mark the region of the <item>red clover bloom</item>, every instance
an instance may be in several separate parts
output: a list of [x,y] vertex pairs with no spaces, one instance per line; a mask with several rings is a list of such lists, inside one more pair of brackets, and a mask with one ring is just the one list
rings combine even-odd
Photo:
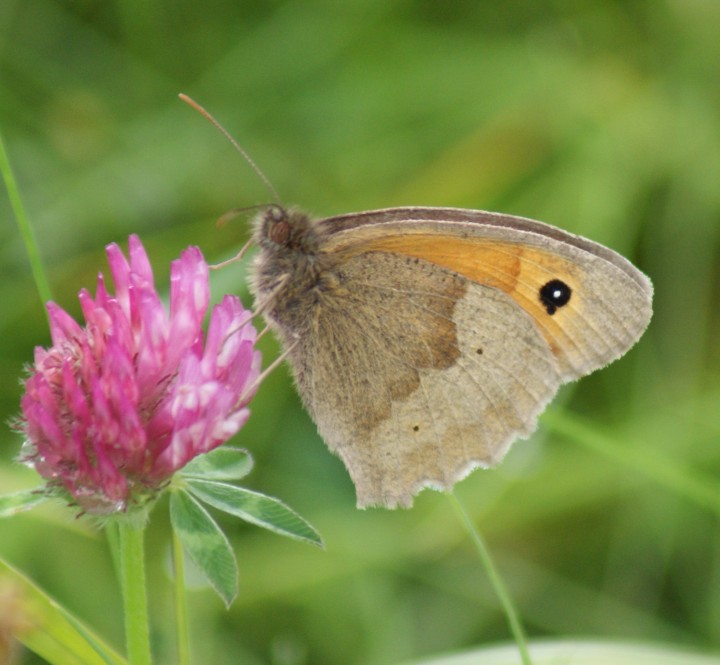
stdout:
[[129,237],[129,262],[116,244],[108,245],[107,252],[116,294],[110,295],[100,274],[95,299],[85,289],[79,293],[85,328],[54,303],[48,303],[52,348],[37,348],[31,374],[25,381],[21,425],[26,438],[21,457],[48,481],[48,486],[73,499],[86,513],[105,514],[125,511],[153,498],[171,476],[197,455],[211,451],[234,435],[250,415],[247,409],[259,375],[260,355],[254,348],[256,332],[238,298],[228,295],[212,310],[206,339],[201,328],[209,303],[208,267],[199,249],[191,246],[172,264],[169,316],[154,287],[151,265],[139,238]]

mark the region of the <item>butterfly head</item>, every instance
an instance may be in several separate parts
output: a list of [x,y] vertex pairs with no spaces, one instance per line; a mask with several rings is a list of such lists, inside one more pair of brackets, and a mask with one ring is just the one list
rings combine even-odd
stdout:
[[313,298],[313,288],[320,281],[325,263],[322,259],[319,250],[321,244],[316,221],[299,211],[272,204],[255,219],[254,238],[260,249],[255,261],[254,272],[251,287],[258,302],[271,301],[267,313],[271,319],[281,319],[294,306],[300,305]]
[[296,210],[288,209],[276,204],[271,204],[264,212],[259,215],[255,225],[255,238],[262,249],[271,254],[299,253],[308,255],[317,252],[317,240],[312,221],[307,215]]

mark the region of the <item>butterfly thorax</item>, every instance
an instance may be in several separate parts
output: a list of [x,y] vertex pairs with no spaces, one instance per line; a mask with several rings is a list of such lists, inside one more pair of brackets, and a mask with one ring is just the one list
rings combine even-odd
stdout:
[[264,308],[267,318],[287,329],[296,330],[304,325],[309,314],[320,301],[329,278],[328,267],[329,257],[320,251],[321,240],[316,222],[304,213],[294,210],[287,210],[277,205],[272,205],[255,221],[255,239],[261,249],[256,259],[252,287],[256,300],[256,305]]

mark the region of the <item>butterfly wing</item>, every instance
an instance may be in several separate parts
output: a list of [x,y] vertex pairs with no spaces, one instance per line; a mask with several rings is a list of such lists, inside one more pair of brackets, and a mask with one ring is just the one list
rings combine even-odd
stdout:
[[[601,245],[540,222],[496,213],[442,208],[398,208],[323,220],[326,227],[335,229],[327,246],[328,251],[349,256],[371,252],[396,253],[421,259],[456,272],[473,282],[497,288],[508,294],[532,319],[550,346],[564,381],[576,379],[615,360],[633,346],[648,325],[652,312],[652,286],[647,277],[620,255]],[[556,307],[542,290],[553,284],[565,287],[568,300]]]
[[317,221],[328,271],[315,303],[291,338],[284,331],[300,393],[327,444],[343,459],[356,486],[358,505],[410,506],[414,495],[425,486],[448,489],[474,467],[497,464],[515,438],[532,433],[538,415],[563,382],[580,377],[622,355],[640,337],[650,318],[652,289],[647,278],[623,258],[604,247],[541,223],[508,216],[454,209],[402,208],[349,215]]

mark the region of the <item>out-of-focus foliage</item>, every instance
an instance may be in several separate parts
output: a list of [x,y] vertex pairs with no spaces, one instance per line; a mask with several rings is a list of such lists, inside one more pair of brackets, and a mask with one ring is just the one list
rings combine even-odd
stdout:
[[[719,276],[720,188],[720,4],[714,0],[522,0],[518,2],[321,0],[308,1],[184,0],[10,0],[0,4],[0,122],[58,303],[78,315],[76,294],[104,265],[104,245],[139,232],[151,256],[159,280],[167,280],[166,263],[188,244],[198,244],[211,262],[228,258],[248,237],[243,218],[218,231],[213,222],[229,208],[267,202],[270,196],[257,176],[212,127],[176,98],[185,91],[209,108],[260,164],[284,199],[322,215],[401,204],[481,207],[537,218],[603,242],[627,255],[654,279],[656,315],[642,342],[621,361],[565,390],[553,406],[553,422],[568,414],[615,446],[610,454],[563,434],[548,421],[530,441],[517,443],[499,470],[473,473],[457,490],[489,542],[532,637],[591,637],[671,642],[709,649],[720,646],[720,501],[697,502],[658,469],[670,468],[705,487],[720,486]],[[229,612],[208,589],[191,594],[192,636],[198,662],[297,665],[393,663],[507,640],[505,620],[446,497],[425,491],[410,512],[356,511],[351,484],[340,462],[328,453],[299,404],[285,370],[278,370],[263,385],[237,445],[250,449],[257,462],[247,486],[283,499],[322,532],[325,552],[214,515],[228,528],[240,565],[239,595]],[[44,508],[0,523],[0,553],[112,643],[122,645],[120,603],[104,539],[60,509]],[[0,195],[1,419],[18,412],[20,374],[35,345],[48,343],[47,327],[6,198]],[[167,505],[159,506],[147,535],[155,650],[161,663],[173,660]],[[12,462],[21,442],[9,429],[0,434],[0,490],[4,493],[34,486],[37,478]],[[243,266],[234,265],[213,275],[215,297],[232,290],[247,298]],[[267,359],[278,350],[270,335],[262,340]]]

